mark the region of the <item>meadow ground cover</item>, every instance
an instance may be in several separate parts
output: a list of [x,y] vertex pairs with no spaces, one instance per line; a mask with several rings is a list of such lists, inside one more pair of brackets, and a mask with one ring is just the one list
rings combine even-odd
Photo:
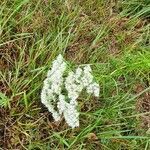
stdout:
[[[102,150],[148,150],[150,147],[150,4],[149,0],[72,0],[0,0],[0,91],[0,149],[6,149],[47,150],[51,149]],[[85,91],[82,92],[78,99],[80,115],[80,127],[73,129],[69,128],[63,119],[59,122],[54,122],[52,116],[41,102],[40,95],[44,80],[49,69],[51,68],[52,61],[61,53],[67,61],[70,68],[75,68],[79,65],[90,64],[93,72],[93,75],[100,86],[100,97],[96,98],[92,96],[87,95]]]

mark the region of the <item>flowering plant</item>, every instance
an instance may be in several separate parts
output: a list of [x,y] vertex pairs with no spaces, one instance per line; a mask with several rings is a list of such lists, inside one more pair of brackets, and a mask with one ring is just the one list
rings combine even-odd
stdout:
[[[44,85],[41,94],[41,102],[48,108],[49,112],[51,112],[53,117],[55,121],[57,121],[61,119],[62,113],[64,116],[65,120],[70,127],[74,128],[79,126],[79,113],[77,110],[77,106],[78,104],[77,99],[79,95],[83,89],[86,89],[87,93],[92,94],[97,97],[99,96],[99,85],[95,82],[93,78],[92,71],[89,65],[87,65],[83,68],[79,67],[73,72],[74,71],[69,72],[67,77],[64,77],[65,70],[67,69],[67,65],[62,56],[63,55],[58,55],[56,59],[56,60],[53,61],[51,70],[49,70],[47,74],[47,78],[44,81]],[[64,93],[64,90],[67,91],[67,94]]]

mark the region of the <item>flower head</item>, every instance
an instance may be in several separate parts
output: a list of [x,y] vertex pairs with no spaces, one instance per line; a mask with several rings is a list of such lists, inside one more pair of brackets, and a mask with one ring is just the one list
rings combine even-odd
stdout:
[[[48,108],[49,112],[51,112],[55,120],[56,121],[60,120],[60,119],[63,114],[65,119],[67,123],[67,124],[73,128],[79,126],[79,113],[77,110],[77,104],[78,106],[77,100],[82,90],[85,88],[89,94],[93,94],[98,97],[99,95],[99,85],[95,82],[94,81],[91,68],[88,64],[83,68],[78,67],[73,73],[73,71],[69,72],[67,77],[63,76],[67,66],[64,60],[63,59],[62,55],[58,55],[56,59],[56,60],[53,61],[51,70],[48,71],[47,76],[47,77],[44,81],[43,90],[42,88],[41,97],[41,102]],[[67,91],[67,95],[64,95],[62,89],[64,89]],[[66,100],[67,98],[69,101],[68,103]],[[55,105],[56,106],[58,107],[56,109]]]

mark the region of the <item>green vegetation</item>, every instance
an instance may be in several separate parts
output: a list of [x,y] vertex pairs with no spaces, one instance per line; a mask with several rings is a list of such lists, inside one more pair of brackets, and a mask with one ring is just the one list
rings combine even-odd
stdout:
[[[59,149],[92,150],[149,150],[150,146],[150,0],[99,0],[38,0],[0,0],[0,66],[1,70],[0,75],[0,149],[39,150],[55,150]],[[79,99],[80,119],[80,127],[73,130],[67,126],[63,120],[60,122],[53,122],[52,116],[40,102],[40,92],[47,72],[51,66],[51,63],[60,52],[69,63],[74,67],[81,64],[91,64],[95,77],[100,84],[101,90],[99,99],[82,94]]]

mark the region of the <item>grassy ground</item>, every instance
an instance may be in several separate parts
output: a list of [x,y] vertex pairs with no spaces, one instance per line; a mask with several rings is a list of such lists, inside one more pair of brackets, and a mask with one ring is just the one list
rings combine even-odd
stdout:
[[[39,150],[61,150],[65,149],[86,150],[148,150],[150,147],[150,4],[149,0],[88,0],[54,0],[0,0],[0,66],[1,70],[0,75],[0,88],[2,93],[0,95],[0,149]],[[101,88],[100,96],[97,100],[93,97],[89,97],[84,93],[79,97],[80,119],[80,127],[72,130],[68,127],[64,121],[57,123],[53,122],[51,115],[44,106],[40,103],[40,91],[47,72],[51,65],[51,63],[59,53],[63,54],[66,60],[75,67],[81,64],[91,64],[95,77],[99,83]]]

